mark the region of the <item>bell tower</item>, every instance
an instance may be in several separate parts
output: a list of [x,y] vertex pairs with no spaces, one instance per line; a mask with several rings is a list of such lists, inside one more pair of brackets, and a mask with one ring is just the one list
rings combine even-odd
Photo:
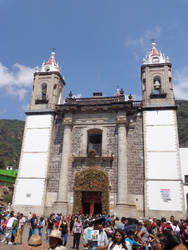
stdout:
[[34,74],[34,78],[29,111],[26,112],[26,116],[24,133],[22,146],[18,174],[15,185],[13,200],[13,207],[15,211],[19,211],[25,213],[28,211],[35,212],[39,215],[44,214],[47,182],[47,174],[49,166],[50,152],[50,148],[52,137],[55,113],[55,105],[63,104],[63,95],[65,82],[61,74],[60,68],[55,60],[55,52],[53,51],[47,63],[43,62],[40,71],[37,67]]
[[173,89],[172,80],[171,68],[171,64],[168,57],[165,57],[165,55],[157,50],[156,45],[153,41],[152,46],[152,48],[148,55],[143,59],[143,62],[141,68],[141,76],[142,86],[143,102],[144,106],[159,105],[175,105]]
[[61,70],[58,64],[55,59],[55,53],[53,50],[49,59],[46,63],[44,62],[43,62],[40,70],[39,71],[38,67],[35,69],[33,85],[30,104],[30,110],[49,110],[54,109],[55,105],[59,104],[63,104],[63,99],[65,82],[62,76],[61,75]]
[[177,217],[181,217],[182,212],[184,215],[183,187],[181,179],[181,173],[179,145],[176,108],[172,83],[171,64],[168,57],[166,57],[156,49],[156,44],[152,42],[152,48],[148,55],[143,60],[141,68],[142,99],[143,101],[143,122],[144,144],[145,186],[145,213],[146,217],[153,216],[161,216],[168,217],[170,210]]

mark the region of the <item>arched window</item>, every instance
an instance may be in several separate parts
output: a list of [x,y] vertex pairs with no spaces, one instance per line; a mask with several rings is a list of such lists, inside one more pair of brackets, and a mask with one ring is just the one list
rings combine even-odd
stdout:
[[93,129],[88,131],[88,144],[87,151],[89,155],[92,152],[97,155],[100,156],[101,156],[102,152],[102,130],[98,129]]
[[41,88],[41,94],[42,100],[46,100],[47,98],[47,84],[46,83],[42,83]]
[[153,81],[153,94],[161,94],[161,81],[160,77],[156,76]]

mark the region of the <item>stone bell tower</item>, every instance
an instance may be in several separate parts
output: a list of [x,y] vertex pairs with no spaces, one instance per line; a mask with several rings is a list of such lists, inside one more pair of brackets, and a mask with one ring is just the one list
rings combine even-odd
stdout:
[[184,213],[183,188],[181,177],[180,158],[176,111],[172,81],[171,66],[169,58],[157,50],[155,43],[152,43],[152,48],[148,55],[143,60],[141,68],[142,93],[143,103],[143,116],[144,138],[145,180],[145,208],[146,216],[154,216],[158,217],[165,216],[169,216],[169,210],[176,216],[179,217]]
[[159,104],[162,105],[162,104],[167,105],[175,105],[174,96],[172,83],[171,64],[168,57],[166,57],[160,52],[155,48],[156,44],[152,42],[152,48],[149,54],[143,59],[143,63],[141,69],[142,90],[143,94],[143,104],[146,106]]
[[56,64],[55,57],[55,52],[52,52],[50,57],[48,61],[45,63],[44,61],[42,64],[41,71],[37,67],[34,74],[34,78],[32,92],[30,104],[30,110],[36,110],[53,109],[56,104],[63,104],[64,88],[65,83],[64,80],[61,75],[61,71],[59,66],[57,62]]
[[28,211],[35,212],[39,215],[44,213],[45,202],[46,196],[47,174],[49,164],[50,152],[50,145],[52,136],[55,105],[63,103],[63,95],[65,82],[60,72],[61,72],[60,68],[55,60],[55,54],[53,51],[48,61],[43,63],[40,70],[37,68],[34,74],[34,78],[29,111],[26,112],[26,116],[24,133],[21,154],[20,159],[18,176],[16,181],[13,200],[13,210],[28,213]]

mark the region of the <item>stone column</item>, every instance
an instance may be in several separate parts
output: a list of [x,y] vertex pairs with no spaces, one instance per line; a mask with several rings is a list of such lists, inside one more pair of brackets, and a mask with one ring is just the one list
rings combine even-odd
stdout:
[[125,124],[126,120],[120,120],[118,126],[118,204],[123,205],[127,204],[127,143],[126,128]]
[[72,134],[72,119],[67,119],[65,118],[63,123],[64,129],[63,145],[62,158],[61,169],[60,174],[59,185],[59,189],[58,193],[57,200],[55,203],[55,211],[59,212],[62,211],[65,215],[67,212],[67,208],[68,202],[67,197],[68,199],[68,181],[69,177],[68,175],[69,167],[69,163],[71,154]]

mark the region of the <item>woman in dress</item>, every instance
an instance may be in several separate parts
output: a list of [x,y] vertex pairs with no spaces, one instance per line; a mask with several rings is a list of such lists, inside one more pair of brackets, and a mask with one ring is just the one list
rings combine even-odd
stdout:
[[108,249],[109,250],[119,250],[124,249],[128,250],[127,249],[124,236],[124,231],[120,229],[117,229],[115,232],[114,237],[111,243],[109,244]]

